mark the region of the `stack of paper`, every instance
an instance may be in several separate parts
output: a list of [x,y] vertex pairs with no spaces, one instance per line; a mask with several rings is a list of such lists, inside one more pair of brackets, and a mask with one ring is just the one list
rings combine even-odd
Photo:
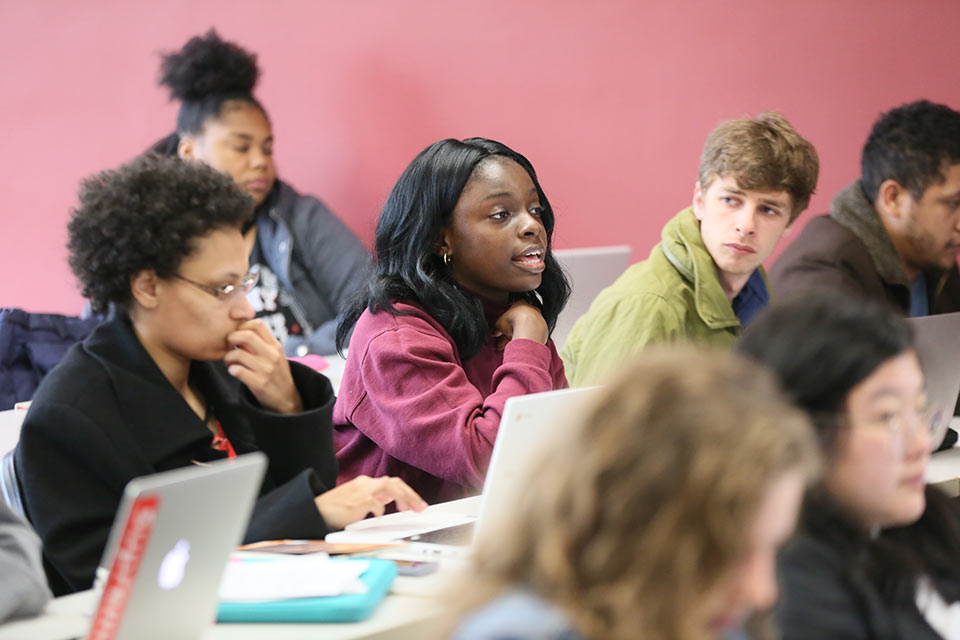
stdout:
[[254,557],[250,555],[234,554],[226,567],[219,591],[220,600],[224,602],[252,602],[365,593],[368,587],[359,579],[369,566],[369,562],[358,560],[332,560],[324,554],[315,554],[307,556],[266,556]]

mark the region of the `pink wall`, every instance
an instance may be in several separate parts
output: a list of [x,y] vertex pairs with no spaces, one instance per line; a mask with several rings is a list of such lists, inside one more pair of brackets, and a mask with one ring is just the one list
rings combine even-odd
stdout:
[[40,1],[0,4],[0,109],[4,141],[0,169],[6,199],[0,230],[0,306],[77,313],[83,303],[65,262],[65,226],[79,180],[91,172],[121,163],[173,128],[176,108],[155,85],[159,51],[179,47],[188,37],[211,26],[259,53],[264,74],[258,94],[274,119],[280,174],[300,189],[321,196],[369,245],[378,210],[399,172],[420,149],[440,137],[480,135],[500,139],[532,159],[558,213],[558,247],[629,242],[639,260],[657,240],[661,225],[690,200],[703,136],[722,119],[774,108],[784,112],[821,153],[822,175],[811,210],[823,211],[833,193],[858,174],[859,148],[879,111],[922,96],[960,107],[955,32],[960,20],[960,1],[941,0],[881,0],[808,0],[801,2],[686,0],[636,2],[379,0],[250,2],[245,0]]

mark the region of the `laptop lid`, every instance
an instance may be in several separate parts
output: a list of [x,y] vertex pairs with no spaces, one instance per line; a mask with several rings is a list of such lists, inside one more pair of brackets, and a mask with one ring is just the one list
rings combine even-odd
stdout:
[[475,535],[483,535],[485,531],[495,527],[495,522],[500,516],[509,517],[515,499],[525,491],[529,467],[534,463],[541,448],[557,434],[575,425],[592,405],[592,401],[600,394],[602,387],[589,387],[559,390],[513,397],[507,400],[483,490],[479,521]]
[[418,533],[405,538],[413,542],[446,545],[469,545],[477,535],[483,535],[488,528],[494,528],[499,513],[504,512],[508,518],[514,500],[526,489],[527,473],[539,450],[554,435],[574,424],[591,404],[591,400],[600,392],[600,386],[544,392],[509,398],[505,405],[485,481],[477,520],[473,523],[456,525]]
[[100,565],[110,567],[89,635],[89,639],[144,640],[200,637],[215,618],[219,584],[230,553],[241,541],[267,466],[266,455],[257,452],[207,464],[182,468],[133,479],[126,488]]
[[425,546],[432,545],[435,549],[423,549],[428,552],[447,551],[451,547],[462,547],[471,544],[477,531],[476,521],[484,523],[516,494],[523,491],[523,473],[542,442],[580,416],[590,405],[592,400],[599,392],[600,386],[544,392],[509,398],[505,404],[484,485],[483,495],[462,500],[432,505],[423,513],[400,512],[352,523],[342,531],[328,534],[325,540],[334,542],[380,543],[406,541]]
[[917,350],[924,374],[933,427],[932,431],[931,444],[934,449],[938,448],[943,439],[955,411],[960,390],[960,312],[918,317],[908,319],[915,329]]
[[624,271],[630,262],[631,247],[624,245],[613,246],[567,249],[556,249],[553,253],[570,280],[571,294],[557,321],[552,338],[558,349],[562,348],[570,331],[577,320],[587,312],[593,301],[602,290],[612,284]]

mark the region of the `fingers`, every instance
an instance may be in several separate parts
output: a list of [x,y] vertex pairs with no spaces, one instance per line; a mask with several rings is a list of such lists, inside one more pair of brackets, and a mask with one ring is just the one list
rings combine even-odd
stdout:
[[427,507],[427,503],[410,487],[404,481],[399,478],[393,477],[383,477],[375,479],[381,483],[374,495],[382,504],[387,504],[391,502],[395,502],[398,510],[403,511],[407,510],[422,511]]
[[510,308],[498,318],[495,325],[498,332],[502,334],[497,343],[498,348],[502,350],[508,341],[519,338],[532,339],[545,344],[549,336],[549,329],[538,308],[524,301],[520,300],[513,303]]
[[411,510],[422,511],[428,506],[417,493],[399,478],[391,477],[371,478],[367,476],[359,476],[315,497],[318,510],[331,528],[342,528],[349,524],[363,519],[369,515],[380,516],[384,514],[388,504],[395,503],[399,511]]
[[239,325],[237,330],[250,330],[255,332],[264,340],[268,342],[277,342],[276,339],[262,320],[256,319],[251,319]]
[[239,337],[240,342],[249,340],[248,344],[262,344],[268,348],[259,352],[253,348],[238,348],[228,352],[224,359],[228,372],[243,383],[264,407],[283,413],[297,413],[302,411],[302,401],[293,379],[289,363],[277,342],[276,349],[263,342],[258,334],[251,330],[245,330],[234,334],[245,333],[249,335]]
[[244,384],[256,395],[266,389],[278,364],[268,359],[240,349],[229,352],[224,360],[230,374],[237,378]]
[[234,331],[227,335],[228,344],[238,349],[242,349],[258,355],[268,355],[283,354],[282,346],[270,332],[261,320],[252,320],[243,323]]

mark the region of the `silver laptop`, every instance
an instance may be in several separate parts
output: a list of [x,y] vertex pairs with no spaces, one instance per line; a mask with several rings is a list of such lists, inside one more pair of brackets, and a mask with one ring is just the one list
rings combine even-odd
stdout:
[[570,331],[577,320],[588,311],[590,305],[600,292],[614,282],[628,266],[631,254],[631,247],[624,245],[554,250],[554,255],[568,276],[572,287],[571,295],[564,309],[559,316],[552,338],[558,350],[562,348]]
[[242,539],[267,466],[266,455],[256,452],[208,464],[183,468],[134,479],[126,486],[98,573],[98,588],[102,589],[87,638],[91,640],[110,637],[119,640],[199,638],[215,620],[219,584],[230,553]]
[[928,401],[932,415],[932,431],[931,444],[935,450],[942,442],[954,414],[960,392],[960,312],[907,319],[915,328],[918,355],[924,372]]
[[425,545],[437,545],[446,549],[433,548],[426,551],[451,551],[450,547],[468,548],[476,535],[481,535],[497,517],[497,513],[511,504],[515,496],[524,491],[523,477],[528,465],[540,447],[552,435],[572,424],[587,410],[600,390],[600,386],[546,392],[509,398],[505,404],[482,493],[470,513],[448,510],[446,504],[432,505],[424,513],[402,512],[364,520],[347,526],[344,531],[328,534],[327,540],[333,542],[391,542],[404,541]]

